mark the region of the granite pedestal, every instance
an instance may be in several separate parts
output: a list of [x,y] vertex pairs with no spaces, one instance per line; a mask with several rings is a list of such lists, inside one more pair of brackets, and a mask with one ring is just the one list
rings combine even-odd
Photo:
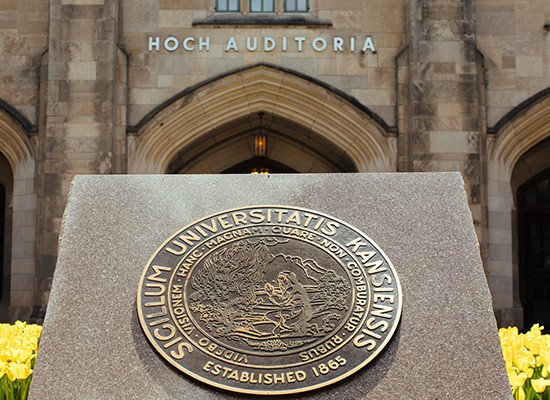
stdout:
[[32,400],[143,399],[223,399],[256,398],[209,387],[179,372],[165,362],[151,346],[141,330],[136,309],[136,292],[141,273],[149,258],[168,237],[186,225],[216,212],[249,205],[279,204],[313,209],[343,220],[364,232],[380,246],[392,261],[401,280],[403,296],[403,309],[400,325],[392,341],[374,362],[339,383],[315,391],[289,396],[304,399],[512,399],[503,362],[490,298],[461,176],[456,173],[438,174],[369,174],[230,176],[79,176],[74,180],[63,224],[59,257],[30,394]]

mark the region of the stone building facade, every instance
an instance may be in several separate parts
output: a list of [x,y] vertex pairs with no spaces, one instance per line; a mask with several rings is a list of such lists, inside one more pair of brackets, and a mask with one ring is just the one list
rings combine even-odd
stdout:
[[137,174],[281,172],[409,172],[462,171],[499,324],[550,323],[550,248],[550,3],[546,0],[54,0],[1,0],[0,5],[0,179],[2,285],[0,319],[38,318],[46,305],[54,271],[62,217],[72,177],[77,174]]

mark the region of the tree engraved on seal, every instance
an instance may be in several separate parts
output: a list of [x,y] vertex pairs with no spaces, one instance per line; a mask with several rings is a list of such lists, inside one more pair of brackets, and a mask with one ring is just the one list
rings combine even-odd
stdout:
[[236,392],[266,395],[298,393],[329,385],[357,372],[375,358],[390,342],[398,326],[402,305],[401,287],[394,267],[382,249],[367,236],[350,224],[318,211],[289,206],[243,206],[207,216],[186,226],[168,238],[151,257],[144,269],[138,285],[137,302],[138,317],[146,338],[161,357],[178,370],[209,385]]
[[[333,331],[335,324],[343,318],[343,311],[348,311],[347,300],[351,291],[350,284],[333,270],[324,268],[314,260],[282,253],[273,253],[279,241],[255,240],[245,239],[216,252],[206,259],[203,269],[193,277],[190,310],[200,315],[199,319],[214,337],[244,343],[252,349],[267,352],[284,351],[305,345]],[[275,280],[268,280],[267,275],[277,264],[289,269],[279,269]]]

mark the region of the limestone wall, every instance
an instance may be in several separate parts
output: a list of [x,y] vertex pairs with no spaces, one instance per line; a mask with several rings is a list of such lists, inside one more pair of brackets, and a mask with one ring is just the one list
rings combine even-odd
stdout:
[[[259,62],[273,63],[316,78],[353,96],[384,118],[389,125],[395,125],[395,56],[406,43],[405,0],[370,0],[366,1],[342,0],[310,0],[311,24],[279,25],[274,24],[248,25],[232,20],[226,23],[210,22],[214,16],[213,1],[180,2],[164,0],[121,0],[122,26],[121,47],[129,54],[129,125],[135,125],[151,110],[183,90],[206,79],[243,66]],[[315,51],[311,43],[317,36],[327,39],[327,48],[323,51]],[[168,51],[163,42],[169,37],[177,38],[179,46],[177,50]],[[371,36],[377,52],[361,51],[367,35]],[[265,37],[273,38],[275,45],[274,51],[263,51]],[[250,51],[246,49],[247,38],[258,40],[258,50]],[[334,51],[334,37],[341,37],[343,51]],[[235,37],[238,52],[232,48],[227,52],[228,39]],[[200,47],[200,37],[210,40],[209,51]],[[305,37],[303,51],[299,51],[295,37]],[[184,50],[182,41],[190,37],[195,39],[187,44],[193,51]],[[256,17],[242,9],[244,22]],[[150,37],[161,42],[148,51]],[[350,37],[356,37],[355,51],[351,50]],[[283,51],[283,38],[287,39],[287,51]]]
[[[550,136],[548,121],[550,115],[548,98],[535,101],[539,92],[550,89],[550,31],[544,27],[550,19],[550,3],[545,0],[517,1],[507,0],[500,1],[476,0],[477,45],[484,58],[486,93],[487,125],[491,134],[488,139],[488,241],[489,249],[486,267],[494,304],[500,324],[522,324],[523,307],[519,295],[519,280],[520,274],[517,249],[518,245],[515,190],[537,170],[531,167],[531,174],[523,174],[523,181],[517,173],[513,179],[513,172],[522,156]],[[545,158],[548,167],[547,152]]]
[[550,3],[546,0],[476,0],[476,12],[477,46],[484,55],[487,74],[487,102],[488,126],[492,127],[512,109],[542,90],[547,89],[550,85],[550,31],[544,27],[545,23],[550,22]]
[[[550,79],[550,1],[541,0],[309,0],[310,13],[300,14],[284,13],[279,0],[275,14],[250,14],[245,0],[239,13],[215,13],[213,0],[0,0],[0,152],[10,164],[1,172],[13,176],[13,221],[11,255],[11,305],[19,306],[46,305],[57,254],[57,240],[70,182],[75,174],[166,173],[174,157],[191,157],[206,137],[215,144],[232,122],[233,129],[259,126],[251,117],[268,107],[280,107],[280,114],[300,127],[303,145],[313,132],[334,146],[322,154],[344,154],[362,171],[460,171],[464,177],[495,306],[503,323],[518,321],[521,310],[517,287],[519,269],[514,250],[514,192],[528,174],[513,173],[525,154],[550,136],[548,104]],[[210,172],[218,172],[228,166],[217,162]],[[270,122],[285,125],[284,117]],[[225,158],[222,151],[213,160]]]
[[0,4],[0,100],[7,103],[28,119],[31,124],[37,124],[39,95],[39,69],[41,56],[47,50],[48,44],[49,2],[42,0],[2,0]]

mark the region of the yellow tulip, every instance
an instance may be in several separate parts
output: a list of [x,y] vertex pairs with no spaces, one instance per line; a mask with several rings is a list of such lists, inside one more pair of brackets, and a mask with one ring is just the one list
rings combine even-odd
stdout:
[[37,338],[41,335],[42,331],[42,326],[33,324],[29,325],[27,325],[25,329],[25,334],[27,334],[31,337]]
[[520,371],[527,371],[530,367],[534,367],[536,363],[535,364],[535,359],[533,355],[523,346],[520,350],[515,353],[514,358],[514,363]]
[[532,354],[536,354],[537,355],[541,353],[541,349],[543,348],[543,344],[541,342],[540,337],[533,337],[535,338],[531,338],[531,339],[528,346],[527,347],[530,351]]
[[22,330],[26,327],[26,323],[22,321],[18,320],[14,323],[14,325],[17,329],[21,331]]
[[524,390],[523,387],[519,387],[515,394],[515,400],[524,400],[526,399],[526,395]]
[[540,379],[535,379],[531,380],[531,385],[536,392],[540,393],[544,392],[547,386],[550,386],[550,380],[542,379],[544,378],[538,378]]
[[517,327],[510,327],[506,328],[503,328],[499,329],[499,335],[504,336],[517,336],[519,332]]
[[17,379],[26,379],[32,372],[28,364],[14,363],[13,362],[9,364],[7,372],[8,380],[13,381]]
[[534,392],[542,394],[543,398],[550,393],[550,353],[550,335],[542,334],[544,328],[538,324],[534,324],[527,333],[523,334],[518,332],[517,328],[513,327],[499,329],[499,335],[501,342],[501,347],[507,373],[515,400],[526,400],[528,394],[533,397]]
[[20,347],[28,350],[32,352],[37,350],[38,342],[37,338],[33,337],[28,337],[24,336],[21,340]]
[[9,363],[0,361],[0,378],[5,374],[7,373],[8,365],[8,364]]
[[550,348],[546,346],[544,346],[541,350],[540,354],[541,362],[546,365],[550,365]]
[[21,348],[14,348],[10,349],[10,358],[12,362],[20,363],[24,363],[30,360],[32,355],[32,351],[28,349],[23,348],[19,347]]
[[0,324],[0,379],[6,374],[8,379],[12,381],[19,380],[26,380],[32,373],[31,362],[36,356],[39,338],[42,331],[42,327],[35,325],[29,325],[22,321],[18,321],[13,324]]
[[504,360],[507,362],[512,362],[513,360],[513,358],[514,352],[512,348],[507,346],[508,347],[503,347],[502,349]]
[[512,370],[510,370],[509,372],[508,370],[508,375],[510,383],[513,389],[515,388],[522,387],[528,377],[527,376],[524,372],[519,373],[519,374]]

